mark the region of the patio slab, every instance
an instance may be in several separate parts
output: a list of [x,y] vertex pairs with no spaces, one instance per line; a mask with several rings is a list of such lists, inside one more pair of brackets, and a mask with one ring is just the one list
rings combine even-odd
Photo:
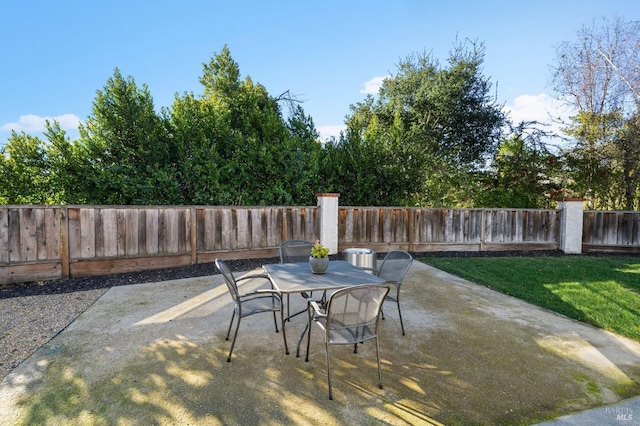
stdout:
[[[456,277],[415,261],[403,284],[402,307],[407,335],[402,337],[395,304],[386,304],[381,336],[384,390],[377,387],[374,345],[364,344],[355,355],[348,347],[332,348],[334,401],[327,398],[325,353],[320,332],[312,333],[310,362],[295,357],[295,342],[307,319],[301,315],[286,325],[292,355],[285,355],[281,335],[275,333],[269,315],[259,315],[243,320],[231,363],[225,362],[230,343],[224,340],[233,305],[220,275],[113,288],[47,344],[0,382],[0,424],[229,424],[233,425],[260,424],[531,424],[597,407],[612,424],[621,424],[615,413],[632,414],[632,422],[640,418],[640,412],[634,412],[640,393],[640,344],[539,308]],[[292,297],[291,301],[303,307],[301,298]]]

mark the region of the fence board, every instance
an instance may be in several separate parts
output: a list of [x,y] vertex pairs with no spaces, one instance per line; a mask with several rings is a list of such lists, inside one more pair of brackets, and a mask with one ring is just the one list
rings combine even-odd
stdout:
[[[221,250],[225,243],[223,239],[223,221],[224,209],[216,209],[214,218],[215,238],[216,243],[214,248],[217,250]],[[227,239],[226,243],[229,244]]]
[[22,225],[22,231],[20,235],[20,257],[28,262],[31,261],[37,260],[37,250],[36,227],[36,216],[33,208],[20,209],[20,221]]
[[151,254],[159,254],[158,233],[158,220],[159,214],[158,209],[146,209],[145,222],[146,231],[145,238],[145,247],[146,253]]
[[125,251],[125,256],[135,256],[139,254],[138,235],[138,210],[134,209],[127,209],[123,211],[124,215],[124,219],[125,227],[124,231]]
[[98,209],[97,214],[100,219],[99,223],[100,226],[95,233],[101,237],[102,243],[96,253],[97,257],[113,257],[118,255],[119,239],[120,241],[118,226],[118,210],[114,208],[109,208],[105,209]]
[[179,232],[178,239],[179,243],[178,250],[179,253],[187,253],[191,251],[191,237],[190,239],[191,231],[191,218],[190,211],[186,209],[180,209],[180,218],[178,223],[179,227]]
[[236,230],[237,242],[237,249],[247,249],[251,247],[250,240],[251,230],[250,215],[248,209],[236,209],[236,220],[237,226]]
[[81,249],[80,245],[81,241],[80,218],[80,208],[68,208],[67,212],[68,230],[68,234],[69,256],[70,259],[79,259],[81,256]]
[[225,209],[220,211],[220,225],[222,232],[221,238],[222,246],[227,247],[230,249],[237,249],[237,239],[235,235],[234,218],[235,220],[235,209]]
[[147,247],[147,230],[148,232],[147,223],[147,209],[143,208],[138,210],[137,226],[138,228],[137,236],[138,252],[140,255],[144,255],[149,254]]
[[42,213],[42,216],[38,223],[39,230],[42,235],[42,243],[39,249],[38,258],[40,260],[59,260],[60,256],[60,208],[52,208],[50,209],[39,209],[38,211]]
[[117,256],[122,257],[126,256],[127,251],[126,220],[126,210],[119,207],[116,211],[116,232],[117,240],[116,238]]
[[284,208],[274,208],[272,209],[264,209],[265,221],[265,225],[267,228],[267,246],[271,247],[276,246],[285,239],[286,239],[283,234],[284,212]]
[[35,219],[35,232],[36,252],[36,256],[35,256],[37,260],[46,260],[47,256],[46,249],[47,238],[46,231],[46,224],[44,220],[45,209],[34,209]]
[[9,239],[10,235],[9,228],[9,209],[5,208],[0,208],[0,263],[9,263],[9,254],[10,246]]

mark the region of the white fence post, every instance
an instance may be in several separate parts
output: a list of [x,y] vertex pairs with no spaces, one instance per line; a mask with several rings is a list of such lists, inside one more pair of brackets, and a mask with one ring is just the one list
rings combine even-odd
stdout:
[[318,205],[320,209],[320,230],[319,237],[322,245],[330,249],[330,254],[334,254],[338,253],[338,217],[339,205],[338,201],[340,194],[338,193],[320,193],[315,195],[318,199]]
[[582,248],[583,216],[584,209],[583,205],[584,199],[566,199],[558,203],[558,208],[562,210],[561,227],[561,236],[560,249],[566,253],[571,254],[582,254]]

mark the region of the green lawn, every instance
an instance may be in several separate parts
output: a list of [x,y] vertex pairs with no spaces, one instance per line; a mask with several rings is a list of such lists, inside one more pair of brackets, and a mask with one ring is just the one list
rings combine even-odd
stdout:
[[566,256],[564,257],[520,257],[422,258],[418,260],[440,269],[477,283],[567,316],[619,334],[640,341],[640,257],[618,257]]

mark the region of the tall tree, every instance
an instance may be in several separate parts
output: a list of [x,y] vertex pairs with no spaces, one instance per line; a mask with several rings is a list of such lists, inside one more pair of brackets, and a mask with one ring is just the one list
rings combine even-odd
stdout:
[[116,68],[114,74],[108,81],[103,90],[99,91],[93,104],[92,114],[87,120],[86,124],[80,127],[80,141],[86,153],[87,167],[90,171],[91,198],[89,202],[104,204],[177,204],[181,202],[179,187],[175,172],[176,168],[177,152],[172,140],[167,131],[167,124],[155,111],[152,97],[146,85],[139,89],[132,77],[124,78]]
[[219,151],[226,141],[231,133],[229,127],[228,110],[211,103],[197,98],[192,94],[186,94],[176,98],[169,114],[173,138],[177,145],[180,159],[178,163],[179,175],[183,202],[188,204],[207,205],[224,204],[226,200],[220,195],[225,193],[220,181],[220,170],[222,166],[222,158]]
[[[451,199],[449,195],[458,193],[463,173],[482,167],[499,142],[505,117],[496,101],[489,93],[492,84],[482,73],[484,45],[467,41],[455,45],[450,54],[447,67],[443,67],[429,54],[411,55],[399,64],[397,74],[384,80],[377,99],[370,97],[352,107],[352,114],[347,119],[347,131],[332,149],[334,157],[343,155],[343,168],[333,170],[329,174],[333,187],[360,188],[359,184],[371,182],[379,191],[364,190],[362,199],[353,201],[372,203],[437,205],[461,203],[461,199]],[[358,168],[357,163],[367,164]]]
[[215,203],[236,205],[289,204],[307,203],[312,200],[313,192],[309,192],[316,178],[318,145],[315,140],[317,133],[310,118],[305,116],[302,108],[296,109],[289,120],[285,120],[277,98],[271,97],[262,85],[254,83],[250,77],[241,80],[239,66],[232,58],[229,50],[227,45],[204,66],[200,81],[204,88],[202,96],[185,95],[175,101],[171,120],[180,151],[184,157],[182,170],[185,177],[186,197],[191,202]]
[[46,204],[54,201],[56,197],[50,190],[49,181],[50,174],[47,165],[46,148],[44,143],[40,138],[23,133],[18,133],[14,131],[0,153],[0,174],[2,178],[0,184],[0,202],[4,204]]
[[555,203],[553,196],[562,188],[557,178],[560,165],[555,155],[549,152],[543,144],[538,143],[537,135],[516,134],[502,140],[493,160],[491,171],[479,174],[481,184],[474,194],[474,206],[479,207],[525,208],[555,208]]
[[83,169],[84,159],[77,150],[77,146],[70,141],[58,122],[46,122],[45,142],[38,137],[26,134],[13,132],[0,157],[0,173],[3,177],[0,181],[0,204],[21,204],[25,203],[54,204],[82,203],[86,202],[87,191],[86,182],[87,175]]
[[562,43],[557,50],[557,63],[553,70],[554,89],[568,103],[576,107],[578,114],[573,117],[567,128],[567,133],[576,139],[576,146],[567,152],[570,175],[574,182],[574,190],[580,195],[586,196],[593,207],[618,208],[610,193],[611,188],[622,189],[625,198],[622,204],[630,209],[638,202],[637,195],[640,179],[635,162],[637,148],[636,141],[624,128],[633,128],[630,123],[637,114],[640,106],[640,46],[640,22],[625,22],[619,17],[612,20],[605,18],[588,26],[583,26],[578,32],[576,41]]
[[621,154],[620,162],[622,163],[622,169],[624,184],[624,189],[625,209],[630,210],[640,210],[640,111],[628,119],[623,135],[618,142],[621,148],[617,151]]

